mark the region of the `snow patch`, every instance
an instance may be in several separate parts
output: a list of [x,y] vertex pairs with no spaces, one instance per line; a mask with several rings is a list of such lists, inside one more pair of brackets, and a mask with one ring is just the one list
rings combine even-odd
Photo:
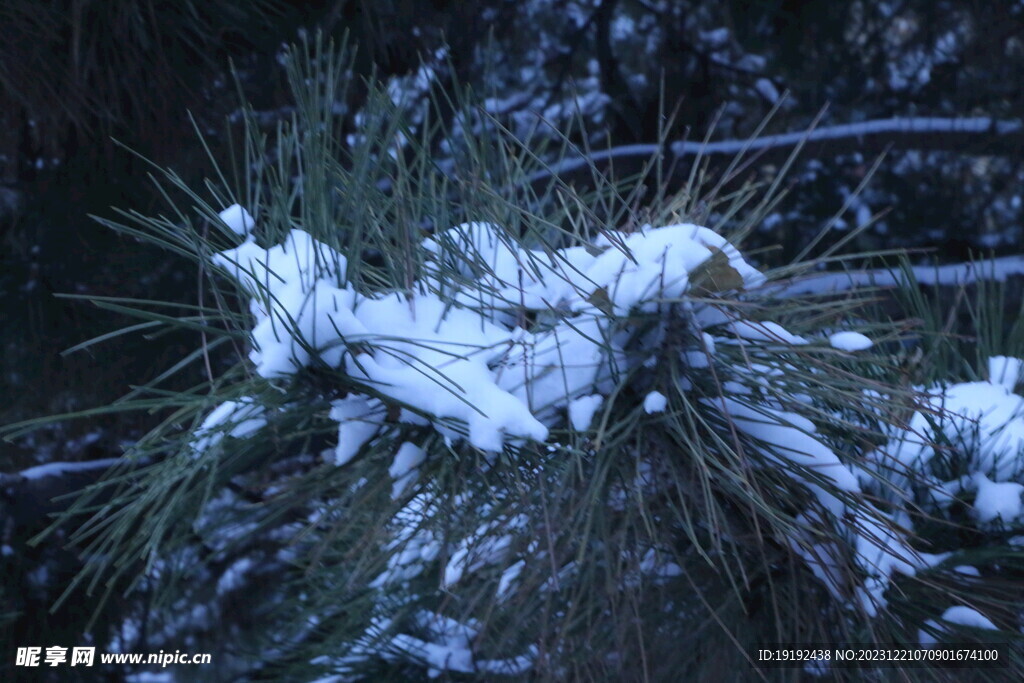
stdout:
[[[966,606],[955,606],[945,610],[940,621],[979,629],[998,630],[994,623],[978,611]],[[918,636],[919,643],[923,647],[931,647],[937,645],[939,641],[936,636],[924,629],[920,629]],[[928,620],[924,623],[933,630],[944,632],[949,632],[949,627],[934,620]]]
[[589,428],[595,413],[602,403],[605,398],[599,394],[590,395],[581,397],[571,402],[568,409],[570,422],[574,430],[579,431],[583,431]]
[[832,334],[829,338],[829,342],[832,347],[849,352],[853,352],[867,349],[873,346],[873,342],[867,337],[862,334],[855,332],[848,331]]
[[667,405],[667,398],[661,393],[657,391],[652,391],[646,395],[643,405],[644,411],[649,414],[664,411]]
[[233,204],[219,213],[219,217],[224,224],[232,233],[242,236],[247,236],[251,232],[255,225],[255,221],[245,208],[237,204]]

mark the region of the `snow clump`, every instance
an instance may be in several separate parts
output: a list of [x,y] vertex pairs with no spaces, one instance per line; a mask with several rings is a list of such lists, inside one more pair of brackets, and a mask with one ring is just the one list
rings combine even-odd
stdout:
[[[585,429],[609,386],[613,368],[625,368],[625,357],[615,330],[616,319],[635,309],[654,313],[663,301],[683,298],[691,286],[691,276],[715,256],[720,254],[739,288],[761,285],[765,278],[723,238],[707,228],[685,224],[603,235],[592,244],[549,252],[523,249],[492,223],[464,223],[422,243],[428,257],[424,276],[404,292],[362,294],[346,281],[347,258],[302,230],[292,230],[282,244],[260,248],[250,232],[240,246],[214,255],[211,261],[237,280],[250,295],[253,318],[251,359],[261,377],[283,379],[306,367],[321,364],[345,374],[403,407],[401,422],[429,423],[451,442],[465,438],[474,446],[489,453],[529,440],[544,442],[567,407],[575,427]],[[330,415],[340,423],[337,464],[346,464],[384,423],[387,408],[377,400],[354,394],[336,403]],[[774,323],[736,323],[743,337],[768,336],[791,344],[801,342]],[[533,331],[517,326],[514,311],[525,309],[546,314],[560,310],[552,323]],[[452,268],[468,280],[460,287],[444,268]],[[225,221],[249,214],[232,206]]]

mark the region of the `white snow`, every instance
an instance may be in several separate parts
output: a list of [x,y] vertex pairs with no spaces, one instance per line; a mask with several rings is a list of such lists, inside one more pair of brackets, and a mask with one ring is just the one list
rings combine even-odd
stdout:
[[583,431],[589,428],[594,414],[603,402],[604,397],[599,394],[591,394],[593,395],[584,396],[574,400],[569,404],[569,414],[570,422],[573,428],[578,431]]
[[175,677],[173,673],[169,671],[145,671],[128,674],[125,679],[128,683],[174,683]]
[[850,352],[858,351],[870,348],[873,344],[869,338],[862,334],[855,332],[847,331],[832,334],[829,338],[830,345],[834,348]]
[[[1002,382],[981,381],[961,383],[946,387],[934,387],[928,390],[922,410],[913,415],[906,430],[895,435],[886,450],[887,455],[905,466],[923,471],[934,456],[934,450],[930,444],[932,440],[947,441],[961,447],[963,452],[973,454],[970,465],[972,474],[980,472],[993,481],[1011,481],[1021,476],[1022,463],[1019,456],[1024,446],[1024,398],[1012,393]],[[1003,359],[996,364],[1000,368],[1014,366]],[[963,489],[964,483],[951,485],[954,490]]]
[[755,322],[742,320],[729,323],[729,330],[738,337],[750,341],[771,342],[798,345],[808,344],[808,340],[796,335],[791,334],[780,325],[771,321],[761,322]]
[[701,41],[705,43],[708,48],[720,48],[726,45],[730,38],[731,33],[728,27],[719,27],[714,29],[699,32],[698,35]]
[[418,476],[418,467],[426,458],[426,452],[418,446],[410,442],[403,442],[399,448],[389,469],[389,474],[394,480],[392,491],[392,499],[398,499],[407,488],[412,485]]
[[0,475],[0,482],[4,477],[15,476],[32,480],[52,476],[59,476],[67,472],[92,470],[97,469],[106,469],[122,462],[122,458],[110,458],[79,462],[51,462],[22,470],[13,475]]
[[652,391],[645,396],[643,407],[646,413],[650,414],[664,411],[667,405],[667,398],[661,393],[657,391]]
[[[965,606],[955,606],[948,609],[942,614],[941,621],[979,629],[998,630],[994,623],[975,609]],[[935,636],[921,628],[918,637],[920,645],[924,647],[935,646],[938,642]],[[948,631],[948,627],[933,620],[928,620],[924,622],[933,629],[941,631]]]
[[220,218],[230,231],[237,235],[246,236],[251,232],[255,225],[255,221],[245,208],[238,204],[234,204],[219,213]]
[[977,611],[969,607],[963,606],[956,606],[948,609],[943,613],[942,618],[945,621],[971,627],[995,630],[999,630],[989,619]]
[[226,401],[213,410],[193,433],[191,442],[192,456],[197,457],[221,442],[225,435],[238,439],[248,438],[252,436],[266,425],[265,407],[253,398],[246,397],[236,400]]
[[[624,361],[609,333],[614,323],[635,308],[654,312],[662,300],[684,297],[691,274],[718,253],[746,287],[761,285],[765,279],[724,238],[701,226],[681,224],[626,233],[607,232],[595,241],[596,256],[580,245],[551,253],[523,250],[496,225],[466,222],[423,242],[429,256],[426,276],[407,293],[359,294],[345,283],[346,257],[300,230],[292,230],[283,244],[264,249],[249,237],[242,245],[213,256],[213,263],[225,269],[253,298],[252,360],[260,376],[283,380],[311,363],[322,362],[423,415],[447,439],[467,438],[474,447],[491,452],[501,451],[507,440],[545,441],[560,407],[569,405],[574,424],[582,424],[595,398],[573,404],[607,382],[611,367]],[[352,395],[334,406],[332,417],[340,422],[337,464],[346,464],[373,434],[381,413]],[[533,332],[519,328],[504,310],[514,306],[564,313],[550,329]],[[438,269],[449,263],[471,281],[460,288]],[[793,343],[800,341],[770,322],[758,326]],[[438,295],[447,288],[450,298]]]
[[503,571],[501,575],[496,593],[496,596],[500,601],[511,595],[511,590],[516,583],[520,574],[525,567],[525,560],[518,560]]
[[520,515],[503,522],[499,520],[482,524],[475,532],[462,540],[452,554],[444,570],[442,585],[447,589],[461,580],[467,572],[472,573],[487,565],[501,564],[505,559],[513,539],[512,533],[501,533],[504,529],[509,531],[523,528],[526,523],[526,518]]
[[479,636],[479,628],[474,625],[465,624],[439,614],[423,612],[418,615],[417,626],[428,633],[433,640],[428,640],[403,633],[393,636],[383,649],[393,659],[398,652],[427,664],[428,676],[434,678],[447,670],[462,673],[485,673],[512,675],[522,674],[529,670],[536,655],[534,651],[517,657],[498,660],[476,659],[472,651],[473,643]]
[[979,522],[988,523],[1000,519],[1006,523],[1019,522],[1024,514],[1024,506],[1022,506],[1022,495],[1024,495],[1024,485],[1013,482],[994,482],[990,480],[981,472],[975,472],[973,479],[975,490],[975,500],[973,504],[972,512]]
[[672,555],[663,549],[650,548],[645,553],[639,564],[640,571],[656,578],[665,579],[682,575],[684,573],[681,567],[668,559]]
[[408,442],[403,442],[400,447],[389,470],[389,474],[394,478],[400,478],[419,466],[426,459],[426,454],[424,450],[415,444]]
[[671,299],[680,297],[689,288],[689,275],[720,250],[727,256],[729,265],[737,271],[747,286],[755,286],[763,282],[763,276],[741,258],[736,250],[720,236],[707,229],[690,224],[682,224],[620,236],[621,241],[597,257],[587,272],[588,279],[609,297],[618,315],[625,315],[633,306],[661,298]]
[[[1024,521],[1024,464],[1020,455],[1024,452],[1024,399],[1011,391],[1016,384],[1023,362],[1017,358],[997,356],[988,359],[989,380],[923,387],[923,402],[918,411],[912,415],[904,429],[894,429],[889,443],[870,456],[875,463],[876,472],[898,488],[906,488],[911,481],[925,492],[920,502],[927,514],[945,516],[952,501],[957,500],[968,506],[970,515],[981,529],[990,527],[1014,529]],[[989,628],[991,623],[967,607],[957,607],[946,613],[945,621]],[[875,491],[895,505],[893,515],[904,520],[903,524],[913,529],[903,496],[881,487]],[[956,571],[980,577],[976,567],[957,567]],[[934,638],[922,630],[921,643],[935,643]],[[941,472],[952,472],[953,479],[946,481],[938,477]]]
[[[755,139],[735,139],[705,142],[690,140],[681,140],[670,143],[669,148],[677,156],[733,155],[750,153],[773,148],[794,146],[801,143],[848,138],[863,138],[869,136],[888,136],[906,133],[943,133],[1007,135],[1020,131],[1024,125],[1020,120],[1000,120],[984,117],[945,118],[941,117],[905,117],[873,120],[819,127],[813,130],[761,136]],[[586,156],[567,158],[529,176],[527,180],[531,182],[555,175],[564,175],[598,161],[626,157],[645,157],[653,159],[665,153],[661,145],[655,144],[633,144],[588,152]],[[765,98],[772,93],[755,82],[755,88]]]
[[781,462],[787,461],[827,479],[838,489],[846,491],[859,491],[858,480],[851,470],[842,463],[833,451],[814,437],[816,428],[808,419],[794,413],[763,406],[755,407],[747,405],[733,398],[725,397],[716,403],[738,429],[761,442],[767,447],[764,452],[768,457]]
[[985,117],[944,118],[938,117],[906,117],[863,121],[855,123],[820,127],[810,131],[806,131],[762,136],[752,140],[734,140],[706,143],[683,141],[671,143],[672,150],[678,155],[701,153],[706,154],[737,154],[745,149],[749,152],[781,146],[790,146],[804,141],[811,142],[823,140],[886,134],[913,133],[989,133],[1006,134],[1019,131],[1024,124],[1016,120],[1001,121]]
[[[864,287],[890,288],[908,285],[908,279],[900,269],[876,269],[856,271],[820,273],[789,281],[780,281],[771,285],[772,291],[781,297],[833,294]],[[913,266],[911,270],[915,281],[921,284],[933,286],[956,286],[986,280],[1005,282],[1008,278],[1024,276],[1024,256],[1014,255],[961,263],[947,264],[939,266]]]
[[329,417],[339,423],[338,442],[335,452],[335,463],[339,466],[346,465],[377,432],[385,416],[386,411],[380,401],[357,395],[351,395],[333,402]]
[[988,359],[989,381],[994,384],[999,384],[1003,386],[1008,390],[1012,392],[1018,382],[1024,377],[1024,361],[1014,358],[1003,356],[993,356]]
[[[920,501],[926,514],[945,516],[952,500],[959,500],[966,506],[979,527],[1013,528],[1024,520],[1024,465],[1020,456],[1024,451],[1024,399],[1010,392],[1020,360],[996,356],[988,364],[992,380],[936,386],[924,389],[924,401],[919,411],[912,415],[905,429],[896,429],[888,444],[869,457],[876,462],[876,473],[887,479],[894,489],[912,491],[909,482],[924,492]],[[894,504],[893,516],[913,531],[914,527],[903,495],[885,486],[873,491]],[[953,473],[967,470],[966,474],[945,482],[936,473],[951,471],[946,463],[950,457],[957,462]],[[940,558],[921,554],[924,566],[932,565]],[[921,643],[934,643],[934,637],[921,630]],[[975,614],[969,611],[951,611],[953,617]],[[948,621],[964,623],[952,617]]]
[[[819,542],[809,535],[805,539],[791,539],[791,548],[803,558],[813,572],[838,599],[845,602],[847,592],[852,591],[856,602],[867,614],[874,615],[887,604],[884,595],[894,571],[912,576],[919,569],[936,565],[944,557],[915,551],[905,536],[897,530],[890,516],[857,498],[863,493],[857,476],[833,451],[816,436],[817,430],[810,420],[789,411],[762,405],[755,407],[731,397],[723,397],[713,402],[738,430],[761,442],[761,453],[770,460],[785,466],[787,476],[805,484],[831,518],[812,508],[798,516],[812,529],[842,523],[839,528],[854,550],[854,560],[867,576],[860,584],[850,585],[841,567],[843,553],[833,545]],[[826,480],[830,488],[850,493],[851,500],[842,500],[818,483],[822,479]]]
[[421,492],[414,496],[391,520],[393,533],[387,548],[391,553],[388,558],[388,567],[370,584],[370,588],[378,588],[414,578],[424,570],[425,564],[435,559],[442,550],[442,543],[431,531],[423,527],[423,523],[437,512],[433,498],[429,492]]

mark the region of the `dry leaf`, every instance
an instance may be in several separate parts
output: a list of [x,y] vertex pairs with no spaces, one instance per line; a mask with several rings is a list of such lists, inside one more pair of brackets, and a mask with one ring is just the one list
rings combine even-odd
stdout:
[[708,249],[712,252],[712,257],[705,262],[694,278],[694,290],[700,293],[714,293],[744,288],[745,283],[742,277],[736,269],[731,266],[726,256],[718,249],[709,245]]

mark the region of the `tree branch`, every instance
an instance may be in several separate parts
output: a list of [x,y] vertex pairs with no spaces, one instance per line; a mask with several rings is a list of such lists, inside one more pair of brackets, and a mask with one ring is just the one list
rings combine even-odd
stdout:
[[804,141],[804,157],[833,157],[857,152],[874,156],[888,149],[932,151],[950,151],[970,154],[1009,155],[1024,152],[1024,124],[1017,120],[998,120],[986,117],[958,118],[910,117],[875,120],[822,127],[809,131],[769,135],[752,140],[728,140],[705,143],[688,141],[673,142],[662,148],[656,144],[626,145],[567,159],[529,177],[529,183],[541,183],[555,174],[567,183],[588,182],[592,175],[591,164],[603,172],[614,169],[619,177],[640,172],[646,163],[661,154],[664,167],[674,169],[672,181],[685,180],[689,168],[684,162],[696,157],[730,159],[739,154],[757,154],[761,163],[781,163],[796,146]]

